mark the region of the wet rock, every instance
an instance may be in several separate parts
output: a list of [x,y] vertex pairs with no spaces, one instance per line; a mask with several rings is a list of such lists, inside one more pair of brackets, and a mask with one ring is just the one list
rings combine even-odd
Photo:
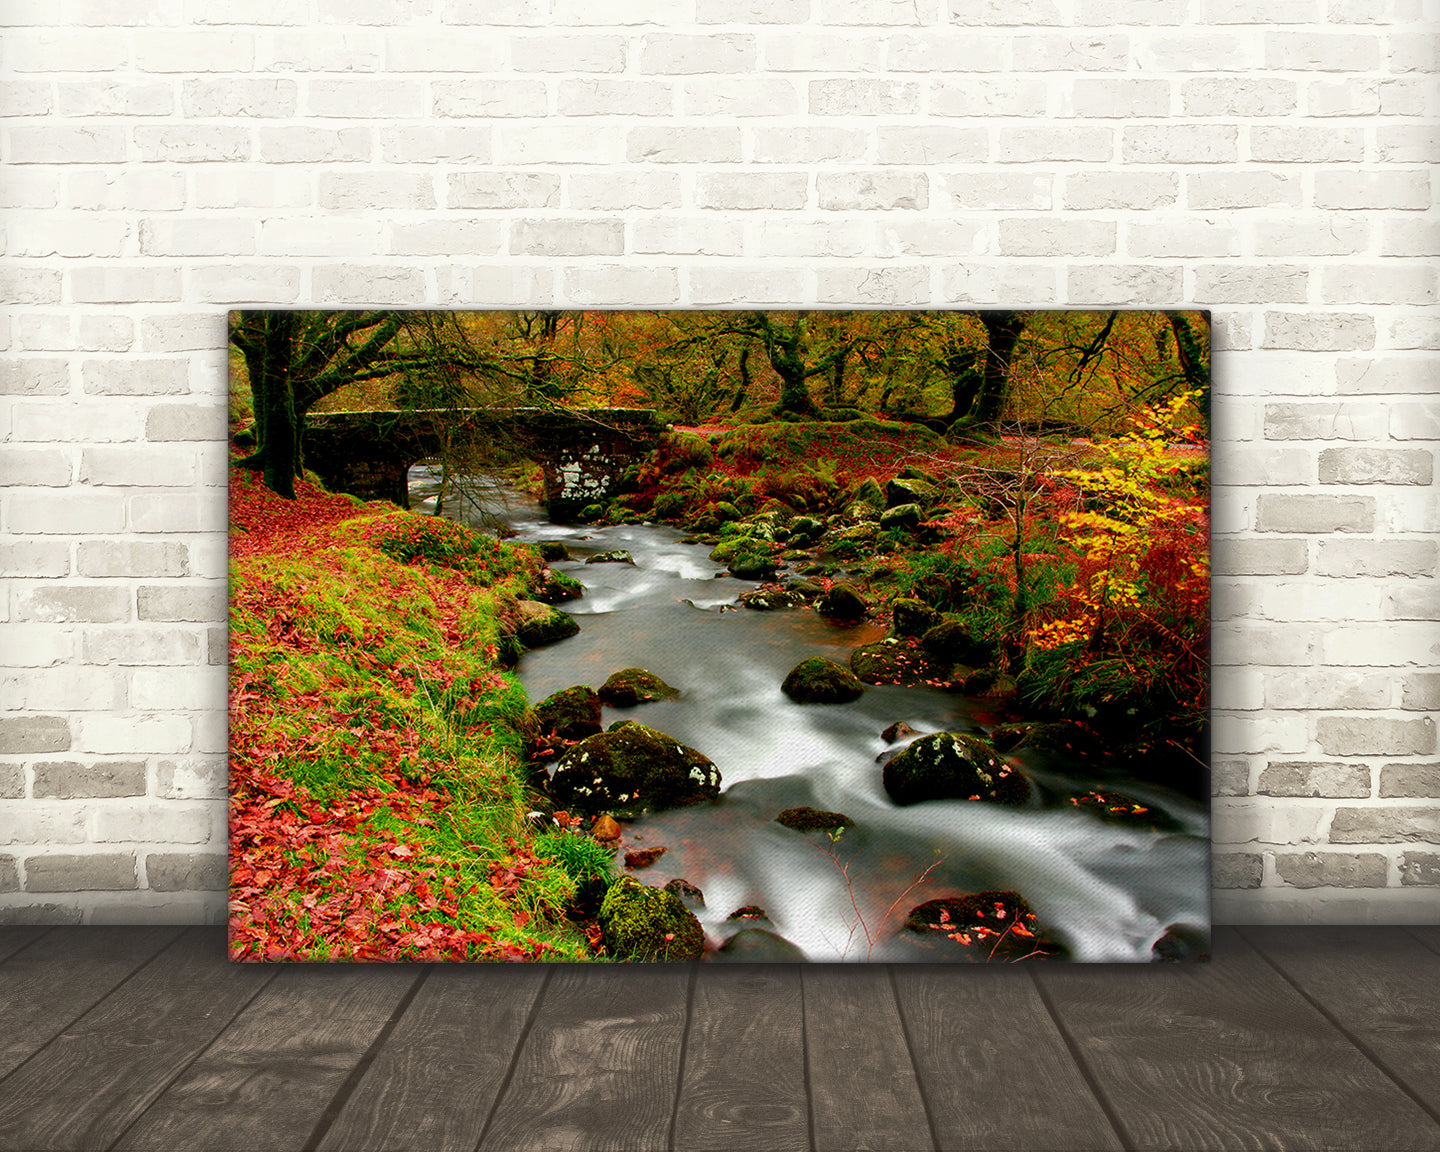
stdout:
[[812,543],[820,538],[824,531],[824,524],[819,520],[809,516],[799,516],[789,526],[789,537],[791,542],[798,545],[803,545]]
[[522,599],[517,602],[520,620],[514,636],[528,650],[555,643],[574,635],[581,631],[578,622],[570,615],[539,601]]
[[891,744],[908,737],[918,735],[918,731],[904,721],[897,721],[882,731],[881,736],[886,742]]
[[879,523],[882,530],[901,529],[907,531],[915,531],[923,518],[923,511],[919,504],[907,503],[890,508],[881,514]]
[[712,957],[713,962],[750,963],[806,963],[806,957],[800,948],[775,933],[763,928],[745,928],[731,936]]
[[911,910],[901,930],[939,945],[945,950],[954,952],[956,944],[968,953],[967,958],[979,962],[1005,962],[1060,953],[1060,947],[1046,936],[1028,902],[1016,892],[994,890],[927,901]]
[[727,566],[730,573],[738,579],[758,581],[769,579],[775,575],[777,568],[774,558],[754,553],[740,553],[733,558]]
[[612,674],[598,690],[598,700],[612,707],[629,707],[644,703],[679,696],[679,690],[669,685],[658,676],[642,668],[627,668]]
[[583,597],[584,593],[584,585],[566,574],[546,569],[542,575],[541,581],[533,591],[533,597],[541,602],[552,605]]
[[1026,803],[1030,796],[1030,783],[1019,771],[1000,757],[988,743],[978,737],[941,731],[914,741],[885,763],[883,771],[884,787],[895,803],[902,806],[935,799],[970,799],[1017,805]]
[[565,740],[581,740],[602,730],[601,717],[601,701],[595,690],[586,685],[577,685],[554,693],[539,702],[533,709],[536,725],[542,734],[553,734]]
[[618,840],[621,835],[621,828],[618,822],[607,813],[602,813],[595,820],[591,827],[591,836],[599,842],[606,842]]
[[825,590],[824,586],[818,581],[802,577],[796,577],[784,581],[784,590],[799,595],[807,600],[822,594]]
[[919,637],[942,621],[941,613],[918,599],[908,598],[898,598],[892,602],[894,632],[900,637]]
[[864,693],[864,687],[849,669],[823,657],[813,657],[805,660],[791,670],[782,683],[782,692],[798,703],[845,703],[856,699]]
[[896,477],[888,482],[885,489],[885,507],[892,509],[908,504],[915,504],[923,507],[933,503],[936,497],[935,487],[920,480]]
[[743,906],[734,910],[726,917],[726,921],[763,920],[768,920],[768,915],[762,907],[753,904]]
[[1152,946],[1151,953],[1152,962],[1179,962],[1208,961],[1210,957],[1210,931],[1200,926],[1171,924]]
[[642,961],[680,961],[696,959],[703,953],[705,940],[703,929],[698,920],[677,895],[659,888],[647,887],[632,877],[625,876],[611,885],[600,907],[598,920],[606,947],[617,957]]
[[626,852],[624,856],[624,864],[627,869],[642,869],[650,866],[668,850],[665,846],[656,846],[651,848],[635,850]]
[[647,726],[627,721],[622,725],[586,738],[572,747],[557,761],[550,791],[557,800],[589,812],[632,812],[686,806],[712,799],[720,792],[720,771],[707,756]]
[[815,605],[817,612],[828,619],[839,621],[857,621],[863,619],[868,611],[868,603],[862,594],[852,585],[846,582],[838,582],[818,598]]
[[1080,721],[1055,721],[1011,723],[997,726],[988,737],[996,749],[1002,752],[1020,751],[1037,752],[1074,759],[1087,760],[1100,756],[1104,747],[1097,733]]
[[886,493],[874,478],[866,478],[849,494],[848,499],[852,506],[856,504],[863,505],[867,516],[872,518],[887,507]]
[[802,833],[819,830],[826,831],[838,828],[854,827],[855,821],[842,813],[820,810],[807,806],[784,809],[773,820],[788,828]]
[[540,541],[534,545],[541,559],[547,562],[568,561],[571,557],[567,547],[562,541]]
[[995,647],[986,641],[973,635],[965,626],[955,621],[945,621],[927,630],[921,637],[921,645],[933,655],[952,664],[982,665],[991,661],[995,655]]
[[1158,832],[1179,832],[1183,827],[1165,812],[1142,803],[1122,793],[1102,790],[1093,790],[1085,793],[1069,797],[1068,802],[1072,806],[1092,814],[1109,824]]
[[617,563],[634,564],[634,560],[628,550],[622,549],[610,549],[590,556],[585,560],[585,564],[608,563]]
[[783,590],[769,590],[743,594],[740,600],[745,607],[759,611],[771,611],[797,608],[804,605],[805,601],[803,596],[795,592]]
[[667,882],[664,886],[664,890],[678,896],[687,907],[693,909],[697,908],[701,909],[705,908],[705,900],[701,889],[682,878],[676,877]]
[[898,470],[897,479],[904,480],[915,480],[937,488],[939,483],[935,476],[914,465],[908,465]]
[[948,668],[922,649],[912,640],[897,640],[892,638],[859,647],[851,652],[850,668],[861,681],[873,684],[895,684],[912,685],[945,678]]

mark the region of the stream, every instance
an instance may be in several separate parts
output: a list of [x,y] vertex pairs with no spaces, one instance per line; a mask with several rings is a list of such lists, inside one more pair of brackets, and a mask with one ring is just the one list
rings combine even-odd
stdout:
[[[900,720],[923,734],[944,730],[979,735],[1000,721],[963,695],[934,688],[868,685],[861,699],[842,705],[795,704],[779,688],[788,670],[817,654],[845,664],[853,648],[884,637],[879,625],[836,626],[808,609],[758,611],[741,607],[736,598],[754,584],[730,577],[703,544],[684,544],[680,530],[662,525],[562,525],[550,523],[534,500],[495,485],[485,502],[523,542],[561,541],[574,559],[550,565],[585,585],[585,597],[560,605],[582,626],[578,636],[525,654],[516,669],[532,703],[576,683],[597,687],[620,668],[644,667],[682,691],[680,697],[624,709],[604,708],[604,725],[625,717],[659,730],[707,755],[721,771],[723,792],[715,803],[660,812],[623,824],[626,848],[666,847],[657,862],[632,874],[657,887],[678,876],[701,889],[706,906],[694,909],[713,944],[756,922],[726,922],[730,912],[749,904],[764,908],[770,928],[815,962],[945,960],[899,928],[912,908],[926,900],[986,890],[1015,890],[1029,902],[1044,929],[1078,962],[1149,962],[1156,942],[1172,928],[1208,952],[1210,873],[1208,810],[1180,793],[1134,779],[1096,778],[1080,764],[1029,763],[1023,751],[1010,754],[1051,797],[1111,787],[1174,818],[1183,831],[1171,834],[1117,826],[1070,806],[1009,807],[984,802],[937,800],[897,807],[883,789],[879,756],[895,749],[880,734]],[[799,834],[773,821],[781,810],[802,805],[845,814],[856,823],[833,843],[822,833]],[[434,480],[420,466],[412,471],[412,508],[433,509]],[[635,564],[583,562],[590,555],[617,547],[629,551]]]

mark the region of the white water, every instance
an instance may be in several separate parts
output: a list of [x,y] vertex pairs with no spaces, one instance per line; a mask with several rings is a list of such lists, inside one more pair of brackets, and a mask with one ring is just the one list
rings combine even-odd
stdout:
[[[603,527],[551,525],[535,505],[512,495],[502,516],[523,541],[560,540],[576,559],[551,565],[585,584],[585,597],[562,605],[582,626],[577,637],[524,655],[517,670],[532,702],[576,683],[597,687],[622,667],[645,667],[683,691],[678,699],[605,712],[604,723],[628,717],[665,732],[710,757],[721,770],[723,794],[717,803],[661,813],[625,825],[626,840],[668,850],[638,877],[655,886],[679,876],[703,890],[707,907],[697,913],[716,944],[746,925],[724,922],[730,911],[751,903],[765,908],[774,931],[802,949],[810,961],[938,959],[895,931],[913,907],[931,898],[989,889],[1018,891],[1029,901],[1042,925],[1080,961],[1149,961],[1154,942],[1173,924],[1203,932],[1209,922],[1208,814],[1200,804],[1152,784],[1087,777],[1082,767],[1034,774],[1058,795],[1102,786],[1122,791],[1180,821],[1184,834],[1161,834],[1115,827],[1070,807],[1013,808],[980,802],[934,801],[898,808],[884,791],[877,756],[888,748],[879,732],[899,719],[923,733],[944,730],[979,733],[995,722],[962,696],[926,688],[871,685],[861,699],[846,705],[797,705],[779,691],[786,672],[807,656],[823,655],[844,663],[853,648],[883,635],[875,625],[835,628],[808,610],[761,612],[737,607],[737,595],[752,585],[730,578],[702,545],[680,544],[677,530],[651,525]],[[857,823],[832,847],[820,833],[802,835],[773,822],[778,811],[801,805],[845,813]],[[584,564],[585,556],[613,548],[627,548],[636,564]]]

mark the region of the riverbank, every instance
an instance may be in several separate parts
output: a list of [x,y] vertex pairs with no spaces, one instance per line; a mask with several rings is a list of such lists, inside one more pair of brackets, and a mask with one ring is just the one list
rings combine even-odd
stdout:
[[566,918],[576,883],[558,861],[537,854],[522,774],[525,694],[506,665],[505,636],[516,630],[518,606],[544,565],[529,549],[512,547],[453,522],[328,494],[302,480],[294,502],[268,492],[252,471],[231,469],[231,544],[230,707],[231,955],[236,960],[574,960],[589,955],[582,931]]

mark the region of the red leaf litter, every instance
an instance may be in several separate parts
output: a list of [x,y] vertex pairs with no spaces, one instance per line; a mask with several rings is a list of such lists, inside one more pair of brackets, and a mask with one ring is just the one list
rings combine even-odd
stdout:
[[360,510],[349,497],[327,494],[308,481],[297,478],[295,482],[296,500],[282,498],[265,487],[259,473],[243,468],[232,468],[230,479],[230,555],[240,557],[267,553],[290,552],[323,538],[336,523],[358,515]]

